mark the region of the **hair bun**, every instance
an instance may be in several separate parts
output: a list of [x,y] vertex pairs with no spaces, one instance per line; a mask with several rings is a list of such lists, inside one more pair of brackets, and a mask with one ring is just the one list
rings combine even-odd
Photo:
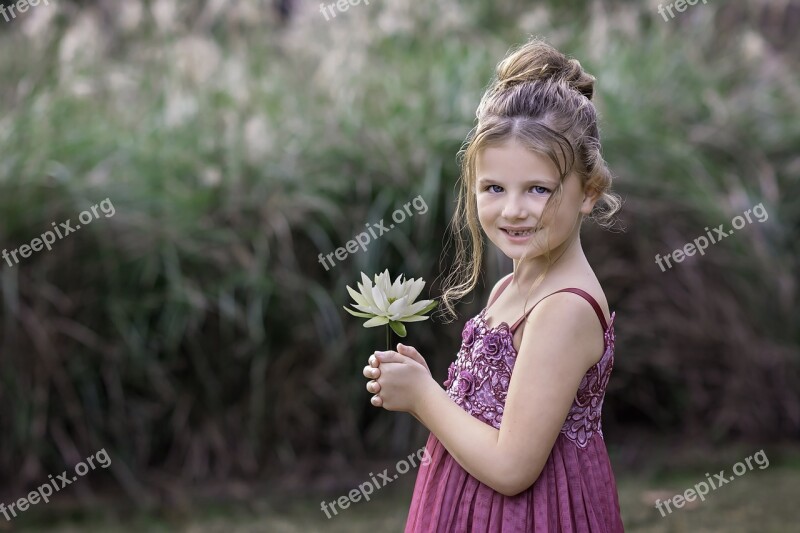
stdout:
[[526,43],[514,51],[498,64],[496,71],[496,90],[503,90],[521,83],[552,79],[565,82],[572,88],[591,100],[593,96],[595,77],[585,72],[577,59],[570,58],[540,39],[535,39]]

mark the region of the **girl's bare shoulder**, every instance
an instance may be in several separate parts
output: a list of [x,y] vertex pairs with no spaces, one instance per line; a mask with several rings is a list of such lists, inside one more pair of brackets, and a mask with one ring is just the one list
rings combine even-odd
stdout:
[[500,278],[495,284],[490,294],[487,304],[493,300],[502,286],[513,274],[513,273],[507,275]]

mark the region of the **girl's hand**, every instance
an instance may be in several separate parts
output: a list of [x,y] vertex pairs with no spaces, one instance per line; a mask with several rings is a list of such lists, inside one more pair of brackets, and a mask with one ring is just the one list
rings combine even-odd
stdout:
[[386,408],[387,410],[413,412],[423,387],[433,378],[425,360],[414,347],[398,344],[398,351],[377,352],[369,358],[369,365],[365,367],[363,372],[364,376],[373,380],[367,383],[367,390],[375,394],[371,400],[373,405]]

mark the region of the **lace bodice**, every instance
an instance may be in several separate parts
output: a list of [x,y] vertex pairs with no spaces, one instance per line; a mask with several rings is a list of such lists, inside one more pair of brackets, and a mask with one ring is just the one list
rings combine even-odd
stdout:
[[[448,368],[448,377],[443,384],[448,394],[458,405],[477,418],[499,429],[502,421],[503,412],[510,381],[517,355],[513,342],[513,330],[504,322],[495,327],[489,327],[485,319],[486,307],[478,315],[467,322],[462,332],[462,344],[456,359]],[[602,438],[601,413],[606,388],[613,367],[614,355],[614,312],[609,323],[604,333],[605,349],[601,359],[587,371],[581,381],[573,403],[560,431],[582,449],[596,431]]]

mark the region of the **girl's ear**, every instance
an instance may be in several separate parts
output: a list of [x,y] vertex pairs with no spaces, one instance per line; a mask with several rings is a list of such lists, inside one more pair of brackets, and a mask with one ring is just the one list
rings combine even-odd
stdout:
[[583,200],[581,204],[580,212],[585,215],[590,215],[593,208],[596,203],[600,198],[600,191],[594,188],[590,188],[586,187],[584,190],[584,196]]

